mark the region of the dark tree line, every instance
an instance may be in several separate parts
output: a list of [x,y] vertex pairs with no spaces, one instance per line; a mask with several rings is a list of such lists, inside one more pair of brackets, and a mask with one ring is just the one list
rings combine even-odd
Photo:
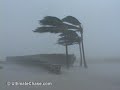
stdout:
[[[57,43],[61,45],[65,46],[66,54],[66,61],[67,67],[69,67],[69,63],[67,62],[69,62],[68,51],[68,46],[71,45],[77,44],[79,45],[80,55],[80,65],[81,67],[83,62],[84,63],[84,67],[88,68],[87,67],[87,66],[85,58],[84,46],[83,41],[83,27],[82,29],[81,24],[75,17],[71,16],[68,16],[62,19],[56,18],[58,17],[51,16],[47,16],[45,17],[41,20],[39,22],[41,26],[36,28],[34,31],[34,32],[43,33],[49,32],[52,33],[60,33],[60,38],[59,38]],[[76,33],[79,32],[80,34],[80,36]]]

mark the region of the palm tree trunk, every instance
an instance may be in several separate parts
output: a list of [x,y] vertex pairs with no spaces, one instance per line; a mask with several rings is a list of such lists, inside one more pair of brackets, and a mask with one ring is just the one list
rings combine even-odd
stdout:
[[67,68],[69,68],[69,64],[68,53],[68,45],[66,43],[65,47],[66,51],[66,64]]
[[[68,47],[66,39],[67,41],[67,37],[65,33],[65,44],[66,56],[66,65],[68,69],[69,67],[69,62],[68,51]],[[63,32],[66,33],[66,31]]]
[[83,38],[83,34],[81,34],[82,42],[82,49],[83,55],[84,67],[87,68],[87,65],[85,57],[84,47]]
[[82,66],[82,51],[81,46],[81,42],[79,42],[79,46],[80,56],[80,66]]

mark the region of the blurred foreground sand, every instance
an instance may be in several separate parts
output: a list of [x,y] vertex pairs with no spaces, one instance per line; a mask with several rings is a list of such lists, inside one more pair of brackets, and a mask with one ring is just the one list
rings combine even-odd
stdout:
[[[62,68],[62,71],[60,75],[53,74],[37,66],[36,67],[28,66],[23,66],[15,64],[0,64],[0,66],[3,66],[3,69],[0,69],[0,90],[120,90],[120,72],[119,67],[120,69],[120,63],[110,63],[100,64],[94,63],[96,64],[88,64],[89,68],[88,69],[80,68],[76,63],[74,67],[73,67],[68,70],[64,68]],[[30,82],[28,81],[35,82],[51,82],[52,84],[53,85],[47,86],[9,86],[5,83],[10,82],[16,82],[14,81],[21,82]]]

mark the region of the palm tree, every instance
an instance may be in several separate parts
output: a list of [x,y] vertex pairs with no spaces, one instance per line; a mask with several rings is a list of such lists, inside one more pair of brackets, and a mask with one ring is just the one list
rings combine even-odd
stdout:
[[[76,32],[71,30],[67,30],[67,33],[62,33],[59,35],[60,37],[58,40],[58,44],[65,46],[67,43],[68,47],[70,45],[78,44],[79,45],[80,55],[81,58],[80,65],[82,64],[82,53],[80,45],[81,47],[80,43],[81,45],[81,38]],[[68,65],[70,64],[68,63],[67,61]],[[65,38],[65,36],[66,36],[66,37]]]
[[[66,60],[68,63],[68,46],[67,42],[68,44],[67,39],[67,35],[65,34],[69,33],[66,31],[71,30],[75,30],[80,32],[81,34],[81,40],[79,37],[79,44],[81,59],[81,66],[82,64],[82,52],[83,54],[84,64],[86,68],[87,66],[85,59],[84,49],[83,40],[83,30],[81,26],[81,23],[75,18],[71,16],[68,16],[64,18],[61,20],[59,18],[52,16],[47,16],[45,17],[41,20],[39,22],[41,26],[34,30],[34,32],[43,33],[47,32],[54,33],[60,33],[64,34],[65,41],[66,53]],[[81,48],[82,45],[82,50]],[[82,44],[81,42],[82,40]],[[67,65],[68,67],[68,64]]]
[[[78,32],[80,32],[81,35],[81,43],[79,45],[80,45],[80,49],[81,49],[82,46],[82,53],[81,53],[81,50],[80,50],[81,56],[83,56],[83,60],[84,60],[84,67],[86,67],[87,68],[86,59],[85,60],[84,43],[83,43],[83,29],[80,22],[74,17],[73,16],[68,16],[62,19],[63,22],[68,24],[77,28],[74,28],[74,30],[78,31]],[[82,65],[82,57],[81,57],[81,65]]]
[[[43,33],[49,32],[52,33],[65,33],[63,34],[67,33],[67,30],[70,29],[75,29],[76,27],[63,23],[63,21],[56,17],[51,16],[47,16],[45,17],[41,20],[39,21],[41,26],[40,27],[36,27],[38,28],[34,30],[34,32]],[[65,45],[66,49],[66,61],[68,62],[68,48],[67,41]],[[67,67],[69,67],[69,66],[67,62]],[[65,37],[66,39],[66,34]]]

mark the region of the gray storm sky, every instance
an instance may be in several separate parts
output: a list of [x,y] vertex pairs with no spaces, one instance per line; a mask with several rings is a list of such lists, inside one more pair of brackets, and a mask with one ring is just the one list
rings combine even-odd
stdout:
[[[84,40],[86,56],[88,58],[120,58],[120,0],[0,0],[0,53],[0,58],[3,58],[7,56],[16,55],[27,55],[31,54],[48,53],[65,53],[65,48],[62,46],[56,44],[57,39],[58,39],[57,35],[48,33],[46,34],[33,33],[32,30],[39,26],[38,21],[39,20],[43,18],[45,16],[49,15],[55,16],[62,19],[64,17],[68,15],[71,15],[77,18],[83,24],[84,28]],[[76,45],[74,46],[70,46],[70,53],[74,53],[79,56],[78,46]]]

